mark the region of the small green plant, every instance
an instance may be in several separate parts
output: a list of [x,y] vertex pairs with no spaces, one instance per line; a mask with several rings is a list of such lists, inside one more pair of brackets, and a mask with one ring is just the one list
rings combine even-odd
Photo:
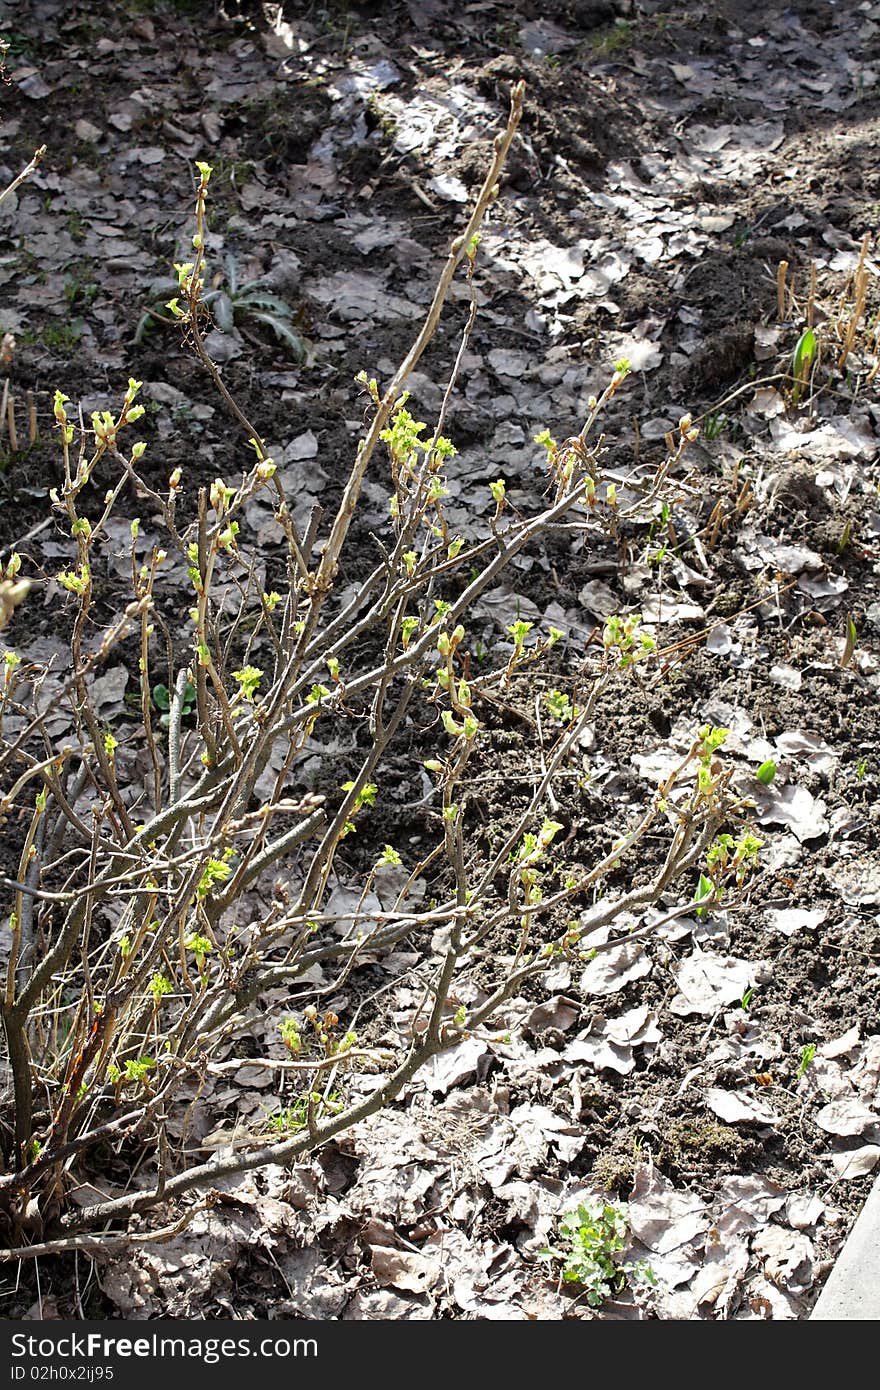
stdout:
[[266,1113],[264,1122],[266,1128],[273,1132],[290,1135],[305,1129],[308,1123],[310,1103],[313,1119],[338,1113],[342,1107],[342,1096],[337,1090],[323,1096],[317,1092],[300,1096],[291,1104]]
[[592,1307],[600,1306],[607,1298],[622,1291],[628,1282],[656,1284],[656,1278],[645,1262],[623,1263],[616,1258],[624,1248],[628,1223],[624,1210],[618,1205],[595,1198],[582,1203],[560,1220],[558,1244],[541,1252],[543,1256],[562,1262],[561,1279],[567,1283],[577,1283],[583,1287],[587,1303]]
[[705,418],[702,427],[705,440],[712,441],[720,437],[728,427],[730,423],[729,419],[722,411],[710,412]]
[[544,701],[553,719],[559,724],[568,724],[575,716],[576,710],[567,694],[554,689],[544,693]]
[[757,769],[755,775],[757,780],[767,787],[774,781],[776,773],[776,763],[772,760],[766,760]]
[[651,630],[641,626],[641,615],[631,614],[624,617],[615,615],[608,618],[603,629],[602,642],[606,653],[617,652],[616,665],[621,669],[629,667],[638,661],[654,653],[656,649],[656,642]]
[[[171,693],[165,683],[157,683],[152,689],[153,701],[157,709],[163,712],[160,717],[160,723],[164,728],[168,728],[170,723]],[[194,685],[187,680],[184,690],[181,706],[181,715],[184,720],[194,712],[196,704],[196,691]]]
[[308,1103],[306,1099],[293,1106],[285,1107],[266,1113],[265,1118],[265,1127],[272,1132],[285,1134],[294,1133],[302,1129],[306,1123],[307,1107]]
[[76,209],[71,209],[67,215],[67,230],[72,239],[76,242],[81,242],[85,237],[85,228],[83,222],[82,214]]
[[[242,320],[255,321],[271,329],[277,340],[290,350],[295,361],[305,361],[306,348],[301,336],[294,327],[295,311],[291,305],[269,290],[261,277],[241,284],[237,260],[231,254],[226,257],[226,277],[221,283],[203,294],[200,300],[211,309],[216,327],[223,333],[230,333]],[[178,279],[160,278],[153,281],[150,290],[153,301],[140,317],[135,331],[134,344],[140,344],[155,322],[172,323],[178,316],[173,308],[191,270],[191,265],[177,265]]]
[[812,1043],[808,1043],[802,1049],[796,1075],[798,1080],[802,1079],[814,1059],[816,1052],[816,1045]]
[[51,350],[59,350],[63,351],[72,350],[79,342],[83,335],[85,325],[83,319],[78,317],[59,325],[48,325],[41,330],[40,337],[44,345]]
[[384,109],[375,93],[371,93],[368,97],[366,104],[368,115],[368,122],[372,129],[379,129],[388,141],[393,141],[397,134],[398,128],[397,123],[391,115]]
[[862,757],[859,761],[856,768],[856,777],[860,780],[864,779],[867,769],[867,759]]
[[67,308],[71,312],[80,307],[88,307],[99,293],[100,287],[98,283],[93,281],[84,282],[79,280],[76,276],[69,276],[65,279],[64,288],[64,297]]
[[0,72],[4,71],[7,58],[19,59],[29,54],[31,42],[27,36],[19,32],[7,29],[0,41]]

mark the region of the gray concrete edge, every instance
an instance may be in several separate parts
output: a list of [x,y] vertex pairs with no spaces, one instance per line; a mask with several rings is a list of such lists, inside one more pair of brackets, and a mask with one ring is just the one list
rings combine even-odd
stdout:
[[878,1177],[836,1262],[810,1315],[811,1320],[880,1320],[880,1177]]

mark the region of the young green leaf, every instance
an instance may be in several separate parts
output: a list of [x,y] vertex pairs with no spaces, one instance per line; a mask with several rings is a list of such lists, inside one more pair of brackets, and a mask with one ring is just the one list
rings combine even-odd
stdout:
[[[695,904],[703,904],[714,898],[716,889],[713,880],[701,872],[693,900]],[[696,915],[701,916],[705,915],[706,910],[706,906],[696,906]]]
[[816,355],[817,347],[817,339],[813,328],[807,328],[801,335],[795,347],[792,362],[792,374],[794,381],[792,396],[792,401],[796,405],[803,389],[808,381]]

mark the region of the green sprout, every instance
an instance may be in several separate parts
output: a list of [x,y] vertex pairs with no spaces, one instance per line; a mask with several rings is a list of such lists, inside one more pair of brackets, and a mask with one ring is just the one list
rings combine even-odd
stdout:
[[216,478],[212,483],[209,490],[209,500],[213,510],[221,517],[225,514],[236,495],[236,488],[225,484],[224,479]]
[[791,375],[793,379],[792,398],[792,404],[797,405],[801,395],[809,380],[810,374],[817,354],[817,339],[814,330],[808,326],[798,340],[793,354]]
[[815,1043],[808,1043],[803,1046],[801,1053],[796,1075],[798,1080],[802,1079],[814,1059],[817,1050]]
[[729,734],[730,729],[706,725],[699,730],[698,737],[700,741],[700,757],[709,758],[722,746]]
[[549,430],[545,429],[538,434],[534,436],[534,442],[544,448],[547,452],[548,458],[552,460],[556,455],[558,451],[558,446],[557,442],[550,434]]
[[746,876],[757,864],[759,852],[764,842],[747,830],[738,840],[726,833],[719,834],[710,847],[707,854],[707,863],[713,882],[717,886],[722,878],[733,872],[738,887],[742,885]]
[[703,422],[703,433],[706,441],[713,441],[721,436],[730,423],[729,417],[721,411],[712,411],[707,414]]
[[[418,450],[426,447],[419,437],[427,427],[426,422],[418,422],[406,408],[402,406],[393,417],[391,425],[380,433],[380,438],[386,443],[393,458],[401,465],[411,465],[416,459]],[[403,400],[407,399],[409,393],[404,393]]]
[[709,904],[717,900],[717,887],[713,879],[701,872],[693,900],[696,905],[696,916],[704,916]]
[[441,711],[441,719],[445,730],[450,737],[457,738],[463,737],[468,741],[474,738],[479,728],[479,724],[475,717],[469,713],[465,715],[463,722],[459,723],[450,710],[445,709]]

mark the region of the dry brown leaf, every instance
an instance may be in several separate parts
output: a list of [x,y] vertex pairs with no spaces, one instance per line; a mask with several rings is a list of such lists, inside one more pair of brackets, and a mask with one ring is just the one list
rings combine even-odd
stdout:
[[434,1286],[440,1276],[440,1264],[438,1260],[417,1253],[381,1245],[370,1247],[372,1270],[380,1284],[416,1294],[424,1293]]
[[754,1123],[765,1125],[776,1125],[780,1119],[779,1115],[762,1095],[739,1092],[731,1092],[718,1088],[711,1088],[706,1093],[705,1102],[715,1115],[729,1124]]
[[880,1125],[880,1115],[866,1106],[854,1096],[841,1096],[822,1108],[814,1117],[815,1123],[827,1133],[844,1136],[858,1136]]

